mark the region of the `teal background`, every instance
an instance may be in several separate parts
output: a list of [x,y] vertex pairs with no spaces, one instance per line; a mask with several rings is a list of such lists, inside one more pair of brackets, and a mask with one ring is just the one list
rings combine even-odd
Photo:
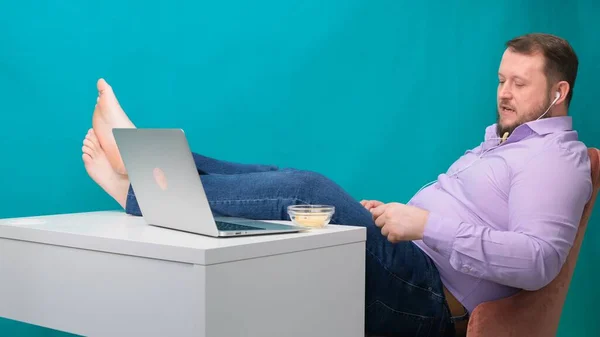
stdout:
[[[334,179],[356,197],[406,202],[415,191],[446,169],[455,158],[482,139],[485,126],[495,121],[496,71],[506,40],[529,31],[543,31],[560,35],[570,40],[580,57],[580,69],[570,113],[582,140],[589,146],[600,147],[597,80],[600,76],[600,32],[598,21],[600,6],[597,1],[500,1],[490,5],[475,1],[377,1],[368,0],[172,1],[167,2],[106,0],[90,2],[47,0],[0,1],[0,189],[0,218],[111,209],[119,207],[87,177],[81,159],[81,142],[89,127],[96,96],[95,81],[102,76],[110,82],[131,119],[140,127],[184,127],[194,151],[226,160],[275,164],[319,171]],[[560,325],[560,336],[599,336],[600,328],[597,312],[600,256],[600,207],[595,207]],[[63,336],[67,334],[0,318],[0,336]]]

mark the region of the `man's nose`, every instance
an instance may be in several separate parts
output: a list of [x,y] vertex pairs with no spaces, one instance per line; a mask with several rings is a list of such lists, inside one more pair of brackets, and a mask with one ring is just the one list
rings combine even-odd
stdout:
[[508,87],[504,87],[502,88],[501,88],[499,93],[499,97],[503,99],[510,99],[512,98],[512,94]]

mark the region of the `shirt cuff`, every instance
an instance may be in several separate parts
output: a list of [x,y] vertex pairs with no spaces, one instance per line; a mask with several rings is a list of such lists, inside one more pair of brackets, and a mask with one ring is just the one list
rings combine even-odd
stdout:
[[457,231],[460,225],[459,221],[446,219],[434,213],[430,212],[424,229],[423,242],[436,252],[449,259],[451,254]]

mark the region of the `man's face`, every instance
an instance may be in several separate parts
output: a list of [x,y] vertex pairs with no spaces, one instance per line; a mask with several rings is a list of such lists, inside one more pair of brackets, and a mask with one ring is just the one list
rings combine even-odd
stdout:
[[544,59],[542,53],[536,53],[529,55],[517,53],[507,49],[504,53],[500,64],[498,76],[499,81],[497,93],[497,110],[498,114],[497,121],[497,131],[499,138],[506,132],[511,133],[518,126],[524,123],[535,120],[543,114],[551,103],[552,98],[548,90],[547,80],[544,71]]

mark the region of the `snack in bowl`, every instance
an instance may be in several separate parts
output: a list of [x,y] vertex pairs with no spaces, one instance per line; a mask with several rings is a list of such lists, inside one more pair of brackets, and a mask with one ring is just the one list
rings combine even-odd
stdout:
[[297,225],[300,226],[315,228],[322,228],[330,222],[332,217],[335,212],[335,207],[328,205],[292,205],[288,207],[288,213],[292,222]]

